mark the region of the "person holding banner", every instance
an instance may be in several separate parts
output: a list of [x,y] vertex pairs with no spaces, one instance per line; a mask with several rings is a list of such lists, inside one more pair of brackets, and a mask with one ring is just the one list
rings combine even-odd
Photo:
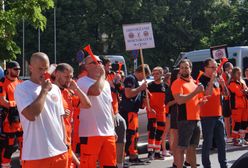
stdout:
[[[126,121],[127,125],[127,138],[126,136],[127,141],[125,149],[127,155],[128,153],[129,157],[129,161],[132,163],[142,163],[142,161],[138,158],[137,145],[139,135],[138,134],[138,112],[142,105],[142,101],[143,97],[142,95],[142,91],[145,91],[147,87],[147,83],[145,82],[140,85],[139,84],[138,82],[143,80],[145,78],[151,74],[150,67],[146,64],[142,65],[144,66],[140,65],[135,71],[134,74],[129,75],[125,78],[124,83],[124,92],[122,95],[122,100],[120,104],[119,111],[120,113]],[[144,77],[143,71],[143,67],[145,72],[145,76]]]
[[207,102],[201,106],[201,114],[200,112],[203,137],[202,154],[202,163],[205,168],[211,167],[211,163],[209,157],[209,153],[212,146],[213,138],[215,140],[218,151],[218,157],[221,168],[227,168],[226,154],[225,149],[225,132],[224,123],[222,115],[222,110],[221,95],[226,96],[230,95],[224,81],[222,76],[217,77],[217,64],[215,60],[211,58],[204,60],[204,74],[199,78],[199,82],[204,86],[206,96],[209,96]]
[[86,57],[83,63],[87,72],[87,76],[78,79],[77,83],[79,87],[83,92],[87,94],[92,104],[92,105],[89,109],[80,108],[80,117],[79,115],[80,123],[79,127],[80,147],[81,154],[80,159],[80,168],[95,168],[98,160],[101,168],[105,167],[114,168],[116,167],[116,141],[113,117],[112,102],[111,91],[109,83],[104,79],[106,79],[104,67],[101,61],[98,56],[92,55]]

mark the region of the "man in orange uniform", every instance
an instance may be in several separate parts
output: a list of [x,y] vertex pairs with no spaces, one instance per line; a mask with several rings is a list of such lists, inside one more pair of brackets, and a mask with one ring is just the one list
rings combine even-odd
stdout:
[[7,62],[6,71],[7,73],[5,77],[1,79],[0,90],[0,106],[4,107],[4,112],[6,116],[3,122],[3,132],[6,136],[6,147],[3,149],[2,154],[2,168],[6,168],[10,167],[11,157],[11,156],[15,151],[17,148],[13,145],[15,145],[15,139],[18,139],[20,150],[22,146],[22,135],[23,133],[18,112],[17,110],[16,103],[14,99],[14,91],[17,85],[22,81],[18,79],[20,72],[20,67],[17,61],[12,61],[8,63]]
[[[205,104],[201,106],[201,114],[200,112],[203,137],[202,156],[202,163],[204,167],[211,167],[211,165],[209,157],[209,153],[212,146],[213,138],[215,140],[218,151],[218,157],[221,168],[227,168],[226,154],[225,149],[225,142],[224,135],[225,133],[224,128],[224,124],[222,114],[222,110],[221,95],[228,96],[228,90],[222,77],[217,78],[217,64],[215,60],[210,58],[204,61],[204,74],[199,78],[199,82],[204,86],[205,90],[205,95],[209,96],[208,100]],[[222,94],[221,92],[222,89]]]
[[[241,78],[242,77],[241,73],[241,69],[237,67],[234,67],[232,71],[231,82],[230,80],[229,88],[231,95],[230,102],[231,100],[232,118],[232,135],[234,139],[234,145],[242,145],[246,143],[244,139],[244,137],[246,132],[247,124],[246,126],[247,118],[247,100],[246,96],[247,92],[247,87],[245,83]],[[239,135],[241,139],[239,141]]]
[[196,168],[196,148],[199,144],[200,132],[200,128],[198,123],[200,119],[199,93],[204,92],[204,88],[201,84],[197,86],[195,82],[191,76],[192,66],[191,61],[187,59],[183,59],[179,64],[180,72],[180,78],[176,79],[173,83],[171,87],[173,96],[178,105],[178,160],[177,167],[181,168],[183,167],[184,155],[185,150],[191,154],[191,158],[189,160],[191,167]]
[[165,130],[165,111],[166,113],[164,101],[165,103],[165,93],[166,89],[165,85],[162,80],[163,71],[163,67],[155,67],[152,72],[153,78],[154,76],[154,81],[148,84],[148,89],[150,93],[150,103],[151,111],[147,110],[148,122],[148,157],[150,160],[157,159],[164,159],[164,157],[160,154],[161,144],[161,138]]
[[55,84],[60,88],[63,98],[63,103],[65,111],[64,120],[66,131],[66,142],[68,146],[68,167],[73,167],[73,166],[72,162],[79,166],[79,162],[77,158],[74,154],[72,150],[71,141],[72,131],[72,127],[74,108],[74,104],[73,99],[75,95],[75,93],[78,97],[78,106],[80,102],[81,104],[81,108],[89,108],[91,105],[89,100],[87,96],[83,93],[74,80],[72,80],[73,74],[73,69],[69,64],[65,63],[62,63],[58,64],[55,70],[55,77],[54,84]]

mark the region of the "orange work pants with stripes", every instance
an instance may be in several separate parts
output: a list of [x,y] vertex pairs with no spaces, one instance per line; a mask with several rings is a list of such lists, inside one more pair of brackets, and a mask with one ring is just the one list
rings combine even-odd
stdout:
[[160,151],[162,139],[162,136],[165,130],[165,122],[166,118],[165,117],[165,113],[158,113],[157,115],[156,113],[156,118],[148,118],[148,123],[147,127],[148,133],[148,151]]
[[132,155],[136,155],[138,154],[137,147],[138,140],[139,136],[138,131],[138,113],[136,112],[128,112],[127,121],[126,120],[127,125],[126,138],[126,143],[125,150],[126,154]]

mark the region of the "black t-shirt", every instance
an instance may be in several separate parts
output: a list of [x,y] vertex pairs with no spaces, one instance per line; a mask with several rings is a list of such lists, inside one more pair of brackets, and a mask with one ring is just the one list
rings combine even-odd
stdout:
[[157,84],[153,81],[148,84],[148,88],[149,92],[154,92],[165,93],[165,92],[167,88],[164,83]]
[[[170,86],[167,90],[166,88],[166,93],[165,104],[168,104],[169,102],[174,100],[174,98],[172,94],[171,88]],[[169,107],[169,112],[170,114],[174,112],[177,112],[177,104],[175,104]]]
[[[131,98],[127,98],[125,94],[125,91],[123,91],[122,96],[122,101],[120,102],[119,111],[122,112],[138,112],[140,107],[141,107],[142,103],[142,97],[143,99],[142,93],[140,93],[137,95]],[[126,77],[124,81],[124,88],[132,88],[132,89],[140,87],[139,86],[138,79],[132,74]]]
[[246,77],[244,80],[246,84],[247,87],[248,85],[248,79]]

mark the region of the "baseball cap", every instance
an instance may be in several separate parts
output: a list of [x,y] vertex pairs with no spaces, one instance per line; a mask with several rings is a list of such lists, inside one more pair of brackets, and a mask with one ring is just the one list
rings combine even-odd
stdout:
[[15,61],[11,61],[6,64],[6,69],[16,68],[20,68],[20,66],[18,62]]

